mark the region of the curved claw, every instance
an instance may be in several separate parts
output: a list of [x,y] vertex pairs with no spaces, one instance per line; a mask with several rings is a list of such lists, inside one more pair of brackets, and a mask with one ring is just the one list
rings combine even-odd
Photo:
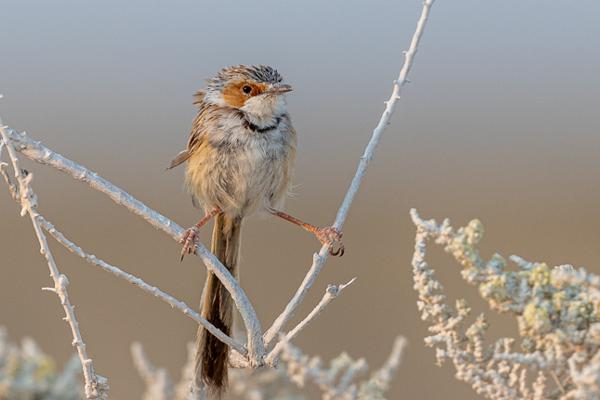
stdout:
[[344,255],[345,250],[344,245],[341,245],[338,249],[334,251],[332,247],[329,251],[329,253],[333,256],[337,256],[339,255],[340,257]]
[[333,256],[337,256],[341,257],[343,256],[345,252],[345,248],[344,245],[340,243],[339,247],[335,251],[333,247],[331,247],[329,253]]
[[183,246],[181,252],[180,262],[182,261],[186,254],[191,254],[196,252],[195,247],[198,234],[198,228],[194,226],[194,227],[188,229],[183,233],[181,238],[179,241]]
[[[319,228],[315,234],[320,242],[329,246],[329,254],[336,256],[344,256],[345,248],[341,240],[343,234],[337,229],[333,227],[325,227],[323,228]],[[337,244],[337,249],[335,248]]]

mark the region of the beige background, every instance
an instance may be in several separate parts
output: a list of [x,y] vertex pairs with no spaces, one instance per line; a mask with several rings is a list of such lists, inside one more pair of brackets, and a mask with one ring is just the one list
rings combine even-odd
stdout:
[[[308,352],[330,358],[344,350],[377,366],[383,361],[396,334],[406,335],[411,343],[389,397],[393,399],[475,399],[469,387],[454,380],[451,366],[435,367],[433,351],[421,343],[427,331],[416,310],[410,265],[414,231],[408,216],[409,207],[417,207],[425,217],[450,217],[457,226],[477,216],[485,223],[484,256],[496,251],[551,263],[572,263],[600,273],[597,263],[600,215],[598,111],[600,48],[597,2],[437,1],[409,85],[374,160],[345,227],[346,257],[330,260],[299,314],[309,312],[328,283],[345,282],[356,275],[358,281],[303,333],[297,342]],[[0,29],[0,92],[4,94],[0,109],[4,121],[91,168],[182,225],[191,225],[199,216],[182,190],[182,170],[164,172],[165,165],[184,145],[193,114],[190,95],[222,66],[237,63],[267,63],[275,66],[296,89],[289,97],[289,107],[300,136],[295,197],[288,202],[288,211],[317,224],[330,224],[391,86],[420,11],[419,1],[332,2],[173,2],[3,2]],[[185,355],[185,343],[194,336],[194,323],[166,305],[53,245],[61,269],[68,275],[83,333],[100,374],[109,375],[113,399],[139,399],[142,386],[128,355],[131,341],[142,341],[153,360],[177,376]],[[42,213],[86,249],[194,305],[198,302],[205,268],[194,257],[178,263],[179,245],[105,198],[55,171],[26,163],[34,173]],[[29,221],[18,217],[18,208],[0,188],[0,324],[7,326],[13,339],[29,334],[62,363],[72,351],[57,298],[39,289],[50,284],[47,269],[39,255]],[[318,244],[309,235],[279,220],[253,218],[246,226],[243,248],[242,282],[266,326],[279,313],[303,277]],[[452,298],[458,294],[472,300],[479,311],[476,290],[465,285],[451,259],[435,251],[439,275]],[[516,325],[510,318],[491,318],[493,336],[513,333]]]

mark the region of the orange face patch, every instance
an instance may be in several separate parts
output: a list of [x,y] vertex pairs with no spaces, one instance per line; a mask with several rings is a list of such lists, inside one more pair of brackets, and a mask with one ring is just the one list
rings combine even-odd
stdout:
[[223,90],[223,94],[222,95],[225,102],[231,107],[240,108],[244,105],[247,99],[262,93],[267,89],[267,84],[259,83],[252,81],[242,81],[228,84]]

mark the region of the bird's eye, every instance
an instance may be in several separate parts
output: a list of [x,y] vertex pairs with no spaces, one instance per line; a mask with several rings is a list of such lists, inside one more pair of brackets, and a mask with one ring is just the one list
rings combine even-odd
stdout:
[[242,87],[242,91],[246,94],[250,94],[252,91],[252,87],[251,87],[247,85],[246,85]]

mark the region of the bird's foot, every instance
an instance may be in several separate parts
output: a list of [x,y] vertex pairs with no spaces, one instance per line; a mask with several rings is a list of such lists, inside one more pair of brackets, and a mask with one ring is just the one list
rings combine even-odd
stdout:
[[315,235],[320,242],[325,245],[329,246],[329,254],[336,256],[343,256],[345,251],[345,247],[341,240],[343,234],[337,228],[331,227],[324,227],[318,229],[315,233]]
[[186,254],[195,254],[196,250],[195,248],[198,240],[199,230],[197,226],[193,226],[193,227],[186,229],[182,235],[179,241],[183,246],[181,251],[181,255],[180,262]]

